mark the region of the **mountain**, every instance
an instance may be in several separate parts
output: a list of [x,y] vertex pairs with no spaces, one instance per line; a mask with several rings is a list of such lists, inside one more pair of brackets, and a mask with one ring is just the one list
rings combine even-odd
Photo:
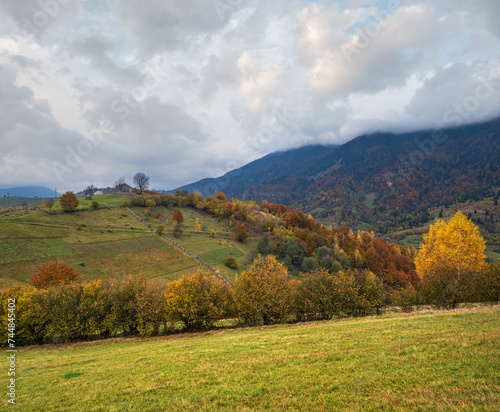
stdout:
[[500,118],[484,123],[437,130],[428,130],[402,134],[380,133],[360,136],[339,147],[331,146],[312,146],[271,154],[216,179],[206,179],[178,189],[193,192],[199,189],[204,195],[222,191],[229,197],[285,204],[340,225],[354,226],[362,222],[369,223],[380,234],[396,228],[410,228],[426,222],[430,208],[453,205],[458,202],[474,201],[497,195],[500,184]]
[[7,194],[11,197],[24,197],[29,198],[40,197],[38,198],[47,197],[59,197],[60,195],[59,193],[55,193],[53,189],[41,186],[26,186],[24,187],[16,187],[4,189],[0,189],[0,197],[8,196]]
[[[229,198],[233,197],[243,200],[267,200],[271,202],[292,203],[296,197],[295,190],[307,187],[308,181],[307,177],[311,170],[317,170],[318,173],[326,167],[328,157],[324,154],[332,154],[339,146],[312,145],[296,149],[272,153],[260,159],[254,161],[238,169],[231,171],[219,178],[209,178],[178,188],[177,190],[186,190],[191,193],[198,191],[204,196],[213,194],[221,191],[227,194]],[[279,185],[283,187],[278,193],[274,193],[274,188]],[[267,186],[271,190],[266,190]]]

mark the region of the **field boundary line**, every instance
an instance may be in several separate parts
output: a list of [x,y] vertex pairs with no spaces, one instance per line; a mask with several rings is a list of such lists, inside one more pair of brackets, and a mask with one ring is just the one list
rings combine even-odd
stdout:
[[[202,260],[197,256],[186,249],[178,243],[162,234],[158,236],[160,236],[171,243],[175,246],[180,249],[191,257],[195,259],[202,264],[208,268],[225,283],[228,284],[230,283],[220,274],[218,270],[217,270],[207,263]],[[154,232],[157,233],[155,229],[146,222],[132,211],[129,207],[125,208],[136,218],[147,227]]]

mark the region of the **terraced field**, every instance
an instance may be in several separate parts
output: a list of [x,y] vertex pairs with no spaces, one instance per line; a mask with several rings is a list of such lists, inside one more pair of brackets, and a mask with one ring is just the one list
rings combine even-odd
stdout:
[[[31,276],[35,273],[48,261],[59,261],[74,265],[83,279],[102,279],[142,273],[148,278],[160,277],[171,281],[187,273],[206,268],[197,261],[164,239],[155,234],[125,209],[117,206],[129,197],[110,195],[95,197],[100,205],[113,204],[110,208],[90,209],[90,201],[83,201],[76,212],[49,214],[46,208],[39,210],[19,210],[0,214],[0,288],[16,284],[27,285]],[[227,222],[218,220],[202,212],[188,208],[180,208],[184,216],[183,235],[175,241],[219,270],[228,280],[232,279],[243,269],[249,266],[248,254],[258,240],[250,238],[244,244],[233,240],[233,229]],[[154,227],[161,223],[165,226],[164,234],[173,239],[172,216],[176,208],[158,208],[161,219],[146,217],[144,208],[133,208],[134,212]],[[240,267],[236,270],[227,268],[223,263],[224,257],[232,253],[237,259]],[[196,230],[195,225],[196,218],[201,224],[201,229]],[[215,237],[211,236],[211,229],[215,230]],[[58,210],[56,204],[52,210]]]

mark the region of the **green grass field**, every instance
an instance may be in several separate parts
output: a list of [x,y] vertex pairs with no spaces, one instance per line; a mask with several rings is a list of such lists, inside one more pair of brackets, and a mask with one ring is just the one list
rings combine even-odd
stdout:
[[[31,276],[39,270],[48,261],[59,261],[74,265],[84,280],[96,279],[143,273],[148,278],[160,278],[174,280],[187,273],[192,273],[205,267],[173,245],[152,232],[125,209],[117,207],[130,195],[105,195],[93,197],[101,205],[107,204],[110,208],[91,209],[91,201],[81,201],[79,209],[71,213],[48,214],[45,207],[41,211],[16,209],[0,215],[0,288],[18,284],[27,285]],[[177,242],[199,257],[220,270],[226,278],[232,279],[243,269],[249,266],[247,255],[258,240],[249,238],[244,244],[233,240],[233,230],[227,222],[218,220],[202,212],[188,208],[180,208],[185,218],[183,235]],[[161,209],[167,220],[163,222],[166,236],[173,238],[172,217],[175,207]],[[228,269],[222,262],[227,254],[232,254],[238,259],[239,270]],[[160,222],[144,216],[145,208],[134,208],[134,212],[156,227]],[[197,217],[204,227],[198,232],[194,229]],[[215,238],[210,237],[210,229],[216,230]],[[57,203],[52,210],[59,210]]]
[[176,279],[182,274],[194,271],[199,267],[199,263],[166,241],[150,231],[124,209],[118,208],[81,211],[51,215],[36,211],[18,211],[8,216],[0,214],[0,288],[19,283],[27,285],[30,277],[48,261],[61,261],[74,265],[78,272],[87,280],[143,273],[147,278],[160,277],[171,280]]
[[[223,330],[146,339],[135,338],[39,347],[19,348],[17,355],[17,411],[209,411],[218,410],[251,411],[267,410],[338,411],[495,411],[500,403],[500,306],[446,312],[407,314],[391,314],[375,317],[241,329]],[[7,374],[3,372],[0,385],[6,386]]]
[[[156,228],[159,223],[163,224],[165,228],[164,235],[174,240],[206,262],[221,271],[228,280],[234,278],[236,274],[249,267],[251,263],[247,257],[250,251],[256,249],[256,245],[259,239],[250,237],[244,242],[239,242],[234,239],[234,228],[230,227],[229,223],[223,220],[219,222],[217,218],[205,213],[191,208],[170,206],[170,207],[157,208],[166,221],[163,221],[145,216],[146,208],[132,208],[133,211],[150,225]],[[180,210],[184,218],[184,222],[182,223],[183,233],[179,239],[175,238],[173,232],[173,214],[176,210]],[[223,261],[225,256],[231,254],[237,258],[239,266],[238,270],[231,269],[224,265]],[[197,232],[195,224],[197,218],[201,224],[203,228]],[[210,238],[210,232],[213,228],[215,231],[215,238]]]

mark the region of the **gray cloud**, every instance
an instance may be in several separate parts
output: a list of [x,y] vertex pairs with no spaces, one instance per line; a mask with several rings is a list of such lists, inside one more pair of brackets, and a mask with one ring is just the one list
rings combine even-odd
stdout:
[[[493,0],[464,1],[460,0],[412,0],[401,2],[352,0],[343,2],[298,0],[269,2],[246,0],[149,1],[45,0],[43,8],[37,0],[17,2],[0,0],[0,65],[3,75],[0,81],[0,183],[38,183],[78,190],[85,184],[109,185],[122,175],[129,179],[140,170],[150,175],[154,187],[170,188],[208,176],[221,174],[275,150],[297,147],[307,143],[342,143],[362,133],[380,130],[397,131],[479,121],[500,114],[498,79],[500,75],[500,30],[496,20],[500,14],[500,2]],[[19,35],[36,20],[42,24],[32,34]],[[54,171],[54,163],[61,166],[62,183]]]

